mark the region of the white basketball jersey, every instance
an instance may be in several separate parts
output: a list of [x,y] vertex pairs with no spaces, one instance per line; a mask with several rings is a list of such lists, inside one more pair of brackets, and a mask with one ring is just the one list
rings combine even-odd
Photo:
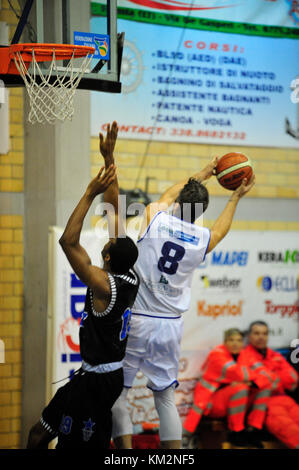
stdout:
[[204,260],[210,239],[210,231],[206,228],[200,227],[182,220],[165,212],[158,212],[152,220],[144,233],[138,241],[139,256],[135,268],[140,278],[140,287],[132,309],[132,313],[154,316],[160,316],[175,317],[179,316],[189,308],[191,295],[191,284],[194,271]]

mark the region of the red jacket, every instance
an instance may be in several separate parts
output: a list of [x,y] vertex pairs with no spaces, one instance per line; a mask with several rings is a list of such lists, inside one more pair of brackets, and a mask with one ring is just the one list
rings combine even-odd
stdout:
[[255,374],[250,369],[247,365],[240,365],[239,360],[235,361],[233,357],[224,345],[219,345],[210,352],[202,367],[202,372],[201,377],[197,383],[194,395],[194,402],[197,408],[199,408],[203,413],[207,406],[213,393],[223,384],[229,384],[233,382],[247,382],[253,380]]
[[251,345],[249,345],[242,350],[238,359],[239,363],[248,366],[255,371],[255,377],[254,382],[259,386],[270,386],[278,393],[284,393],[284,390],[292,390],[297,387],[299,378],[298,374],[292,366],[285,360],[281,354],[272,350],[267,348],[265,357],[255,348]]

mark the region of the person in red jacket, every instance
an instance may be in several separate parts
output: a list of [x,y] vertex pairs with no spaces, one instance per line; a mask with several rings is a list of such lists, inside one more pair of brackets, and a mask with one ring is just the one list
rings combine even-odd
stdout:
[[[183,424],[183,440],[186,444],[196,429],[203,415],[207,415],[213,418],[222,418],[227,417],[228,427],[230,431],[229,438],[231,443],[242,446],[251,444],[257,447],[263,446],[252,431],[261,429],[264,422],[267,404],[271,391],[267,383],[257,374],[258,367],[251,368],[253,364],[239,365],[239,356],[243,346],[243,335],[240,330],[234,328],[224,332],[224,344],[216,347],[209,354],[202,367],[202,374],[195,388],[193,404]],[[246,421],[249,429],[245,430],[245,415],[250,405],[252,407]],[[250,393],[254,380],[255,386],[255,392]]]
[[[272,393],[268,401],[268,407],[265,424],[268,430],[279,440],[285,444],[288,448],[299,448],[299,405],[285,392],[294,390],[298,385],[299,376],[295,370],[284,358],[281,354],[268,348],[268,327],[266,323],[261,321],[256,321],[250,325],[248,339],[248,346],[240,353],[240,364],[244,365],[255,364],[263,380],[268,380],[271,384]],[[264,370],[260,368],[261,363],[264,367]]]

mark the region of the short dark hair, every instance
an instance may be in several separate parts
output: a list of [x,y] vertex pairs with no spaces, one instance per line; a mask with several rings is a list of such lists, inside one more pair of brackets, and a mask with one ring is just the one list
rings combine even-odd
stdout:
[[268,324],[265,322],[261,320],[258,320],[253,322],[249,325],[248,334],[251,333],[252,329],[255,325],[264,326],[266,326],[269,331],[269,329]]
[[[180,192],[178,198],[177,196],[176,202],[180,204],[181,219],[187,220],[187,221],[192,223],[199,217],[204,213],[208,206],[209,202],[209,194],[207,188],[197,180],[193,178],[189,178],[188,182],[185,185]],[[185,204],[190,204],[190,206],[186,208]]]
[[126,236],[127,237],[118,237],[115,242],[111,244],[109,248],[110,262],[110,266],[113,273],[118,274],[124,274],[128,272],[134,265],[138,257],[138,249],[135,243],[130,237]]

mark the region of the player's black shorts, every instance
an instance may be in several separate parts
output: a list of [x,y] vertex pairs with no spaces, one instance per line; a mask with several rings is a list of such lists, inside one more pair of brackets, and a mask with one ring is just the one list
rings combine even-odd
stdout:
[[72,380],[58,390],[49,404],[43,411],[41,421],[46,430],[54,436],[58,436],[58,443],[56,448],[109,448],[112,428],[112,417],[111,408],[121,393],[123,386],[123,370],[122,368],[112,372],[100,374],[81,370],[74,376]]

